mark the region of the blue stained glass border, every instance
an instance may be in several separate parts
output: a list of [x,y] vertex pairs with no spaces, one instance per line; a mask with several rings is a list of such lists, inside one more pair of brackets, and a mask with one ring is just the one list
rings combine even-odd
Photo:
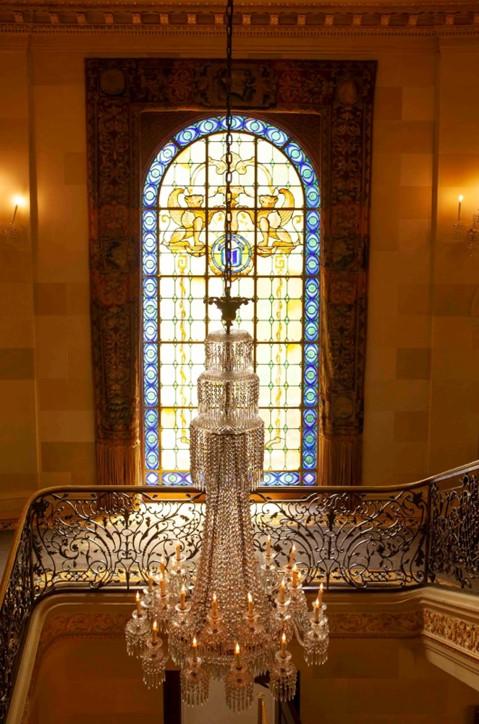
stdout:
[[[282,130],[263,120],[240,115],[233,115],[233,131],[242,131],[267,140],[286,155],[302,180],[306,207],[305,224],[305,255],[304,264],[305,304],[304,308],[302,446],[301,450],[302,472],[265,472],[264,484],[270,486],[316,485],[319,389],[319,303],[320,195],[318,179],[313,166],[303,149]],[[158,359],[158,293],[154,294],[155,277],[158,273],[157,220],[155,210],[160,186],[165,173],[180,151],[192,143],[211,134],[226,131],[226,116],[215,116],[200,120],[182,129],[160,150],[148,170],[143,191],[142,240],[144,356],[143,354],[144,400],[145,481],[147,485],[165,485],[182,486],[191,485],[190,473],[171,471],[157,472],[159,461],[158,412],[157,407],[159,396]],[[156,357],[151,350],[156,348]]]
[[[267,471],[264,475],[264,485],[270,487],[283,487],[303,485],[316,485],[317,481],[317,475],[315,471],[302,473],[291,471]],[[154,471],[148,471],[146,477],[147,484],[151,485],[182,486],[192,486],[191,474],[189,472],[169,471],[164,471],[160,474]]]

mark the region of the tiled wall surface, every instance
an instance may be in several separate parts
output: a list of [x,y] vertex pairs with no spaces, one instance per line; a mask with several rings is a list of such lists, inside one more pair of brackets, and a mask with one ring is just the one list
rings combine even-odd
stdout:
[[364,453],[364,479],[371,483],[410,481],[472,460],[478,457],[479,427],[479,338],[478,309],[479,251],[469,253],[466,242],[454,237],[458,194],[464,194],[463,220],[470,225],[473,211],[479,207],[479,175],[477,99],[470,91],[472,80],[479,73],[479,52],[468,45],[455,42],[442,45],[439,52],[391,53],[387,62],[379,62],[373,161],[371,261]]
[[[329,38],[323,49],[284,39],[283,54],[288,57],[365,57],[379,60],[374,128],[369,303],[363,481],[374,484],[410,481],[477,457],[479,410],[479,252],[469,256],[465,244],[451,238],[458,193],[464,193],[464,217],[468,219],[479,203],[479,99],[474,90],[479,72],[479,50],[460,38],[437,47],[429,40],[405,39],[388,44],[380,40],[359,41]],[[23,39],[0,36],[0,211],[3,220],[11,214],[10,194],[31,191],[30,215],[22,211],[26,232],[20,242],[0,247],[0,516],[18,507],[29,493],[46,484],[94,483],[94,425],[89,318],[84,57],[110,53],[117,56],[146,52],[138,39],[110,35],[108,40],[54,37],[33,39],[28,50]],[[184,52],[201,53],[190,41],[165,40],[164,53],[178,53],[178,42],[189,43]],[[262,50],[278,55],[280,49],[269,38]],[[238,39],[238,53],[242,42],[251,58],[255,53],[246,40]],[[210,53],[222,54],[219,46]]]
[[[2,238],[0,245],[0,505],[1,515],[8,518],[18,510],[23,501],[38,484],[39,461],[38,456],[36,391],[35,386],[35,321],[33,303],[33,250],[29,226],[29,216],[25,209],[19,209],[17,215],[18,236],[14,238]],[[2,52],[0,66],[0,223],[10,223],[13,211],[11,196],[18,193],[27,194],[29,187],[30,142],[29,115],[30,109],[27,54],[22,50]]]
[[95,483],[94,459],[93,400],[90,347],[88,265],[88,229],[86,175],[86,145],[83,61],[80,56],[34,52],[32,59],[32,87],[35,119],[34,126],[39,209],[38,214],[38,239],[34,293],[36,336],[38,355],[37,379],[38,393],[38,424],[41,460],[41,481],[43,485]]
[[[306,724],[471,724],[474,710],[479,701],[478,692],[446,674],[426,660],[418,642],[401,639],[332,638],[328,662],[320,667],[300,666],[301,723]],[[32,689],[29,721],[35,724],[78,723],[102,724],[105,720],[112,724],[141,724],[148,720],[162,721],[162,691],[149,691],[143,687],[138,671],[138,662],[126,656],[123,640],[108,633],[103,637],[85,634],[78,636],[71,634],[51,641],[39,664],[38,676]],[[216,716],[208,721],[231,722],[223,701],[217,703]],[[234,714],[240,722],[256,722],[256,707],[252,707],[244,714]],[[68,671],[68,677],[59,677],[59,671]],[[78,692],[89,692],[84,697]]]
[[301,685],[302,698],[301,721],[305,724],[344,724],[349,721],[353,724],[470,724],[474,709],[479,700],[478,692],[447,675],[426,660],[418,642],[396,639],[336,639],[332,638],[328,662],[323,667],[303,667]]
[[364,479],[373,484],[417,479],[425,475],[428,469],[429,406],[431,363],[430,277],[431,273],[433,181],[434,167],[436,57],[429,49],[407,53],[396,51],[379,60],[374,127],[370,272],[364,451]]

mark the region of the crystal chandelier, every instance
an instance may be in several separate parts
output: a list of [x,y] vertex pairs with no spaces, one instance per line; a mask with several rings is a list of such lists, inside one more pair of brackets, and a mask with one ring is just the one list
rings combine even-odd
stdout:
[[286,567],[280,568],[275,564],[270,538],[266,541],[260,562],[255,556],[249,494],[260,484],[263,474],[264,437],[263,422],[258,414],[259,380],[252,367],[253,340],[248,333],[231,329],[238,307],[250,300],[231,296],[232,194],[232,126],[231,95],[233,2],[228,0],[226,16],[227,37],[226,110],[226,161],[224,297],[206,299],[220,308],[225,329],[208,335],[206,342],[206,369],[198,379],[198,416],[192,421],[190,429],[190,452],[192,481],[195,486],[206,493],[203,538],[197,569],[193,571],[179,543],[173,560],[163,561],[157,570],[150,571],[148,586],[136,593],[136,607],[125,629],[127,652],[141,660],[144,684],[151,689],[163,683],[168,659],[180,668],[182,701],[191,705],[204,703],[208,697],[210,677],[224,680],[226,703],[235,712],[251,706],[255,677],[268,674],[272,696],[281,701],[291,700],[295,695],[297,672],[290,649],[294,637],[302,645],[306,662],[315,665],[323,664],[327,657],[329,633],[322,586],[309,612],[293,544]]

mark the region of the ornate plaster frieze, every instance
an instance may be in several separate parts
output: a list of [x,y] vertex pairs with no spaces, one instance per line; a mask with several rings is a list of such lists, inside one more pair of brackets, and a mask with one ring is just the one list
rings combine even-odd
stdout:
[[479,658],[479,623],[452,615],[448,612],[438,611],[431,608],[425,607],[423,611],[423,635],[430,636],[447,644],[458,648],[467,653]]
[[[475,3],[442,2],[413,4],[397,1],[393,4],[387,2],[353,3],[344,0],[339,4],[313,3],[306,5],[293,2],[276,6],[241,3],[235,15],[236,33],[254,36],[263,34],[280,36],[367,35],[391,36],[400,35],[453,36],[479,33],[479,5]],[[195,4],[155,4],[148,2],[93,2],[86,0],[76,3],[65,0],[54,0],[48,3],[29,0],[22,2],[0,2],[0,32],[31,33],[95,31],[100,32],[167,33],[224,34],[222,5],[207,3]]]
[[[331,636],[352,638],[361,637],[379,637],[383,638],[414,637],[421,633],[422,625],[422,616],[420,610],[414,609],[399,611],[394,614],[386,611],[358,612],[352,610],[329,614]],[[123,635],[124,627],[131,612],[131,606],[126,605],[119,611],[101,612],[98,608],[85,613],[73,612],[66,614],[57,614],[48,618],[41,635],[38,652],[40,658],[55,641],[66,637],[83,638],[115,638]]]
[[0,531],[4,531],[13,530],[16,528],[18,522],[18,518],[7,518],[3,519],[0,519]]

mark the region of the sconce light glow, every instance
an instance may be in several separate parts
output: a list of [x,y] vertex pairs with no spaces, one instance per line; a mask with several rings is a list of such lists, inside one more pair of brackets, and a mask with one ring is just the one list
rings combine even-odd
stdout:
[[13,211],[10,220],[0,225],[0,238],[4,241],[11,243],[16,243],[24,232],[24,227],[20,224],[18,224],[17,215],[18,210],[27,207],[27,198],[23,195],[19,194],[15,194],[10,197],[10,201],[13,207]]
[[20,194],[16,194],[11,197],[12,204],[16,207],[22,208],[26,207],[27,203],[25,196],[24,196]]
[[461,203],[464,201],[464,196],[465,195],[461,194],[459,195],[458,196],[458,202]]
[[18,209],[26,207],[27,202],[25,197],[20,194],[16,194],[12,196],[11,200],[14,207],[13,213],[11,221],[11,225],[12,227],[15,223],[16,218]]

